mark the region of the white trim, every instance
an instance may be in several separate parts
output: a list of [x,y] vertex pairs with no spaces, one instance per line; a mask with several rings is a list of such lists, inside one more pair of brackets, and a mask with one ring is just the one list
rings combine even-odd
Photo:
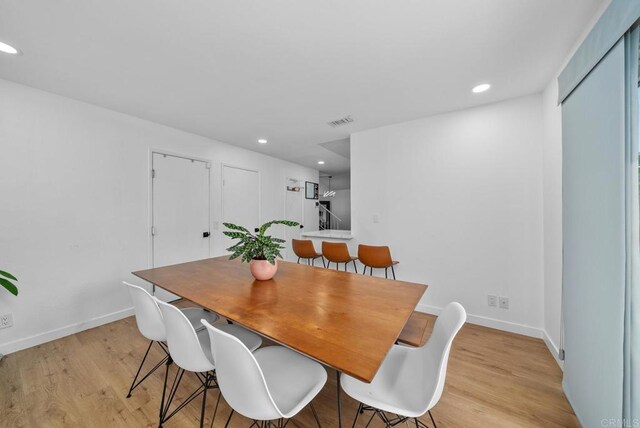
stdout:
[[[527,336],[541,339],[543,336],[543,329],[521,324],[495,319],[477,315],[467,314],[467,321],[473,324]],[[439,315],[442,309],[431,305],[418,304],[416,308],[419,311],[435,315]]]
[[[284,196],[283,201],[283,213],[284,211],[283,219],[289,220],[287,213],[287,200],[288,192],[287,188],[290,182],[296,181],[299,184],[304,181],[300,179],[287,176],[285,176]],[[301,217],[301,225],[304,226],[305,220],[305,198],[301,188],[300,192],[301,206],[302,219]],[[288,260],[290,256],[293,261],[294,254],[289,254],[286,247],[286,243],[285,242],[284,260]],[[287,233],[288,228],[286,226],[284,232],[285,239],[288,238]],[[300,234],[297,236],[299,240],[303,232],[300,227]],[[293,253],[292,248],[291,251]]]
[[547,330],[542,330],[543,335],[543,339],[550,352],[556,361],[561,370],[563,370],[563,361],[559,359],[559,349],[556,345],[551,339],[546,331]]
[[[155,255],[154,241],[154,237],[151,232],[154,225],[154,179],[153,175],[154,167],[154,156],[155,154],[188,160],[204,163],[207,167],[208,173],[208,187],[207,192],[209,200],[208,215],[208,226],[210,235],[208,249],[208,257],[211,257],[212,252],[212,248],[214,244],[214,236],[210,233],[213,229],[212,194],[211,170],[213,167],[213,160],[211,159],[200,157],[169,151],[163,149],[149,148],[149,154],[148,177],[148,226],[147,230],[148,236],[148,268],[153,268]],[[146,289],[155,296],[155,285],[152,284],[150,289]]]
[[[467,314],[467,321],[473,324],[527,336],[542,339],[546,345],[549,351],[561,369],[563,371],[563,363],[559,358],[559,351],[557,347],[550,338],[545,330],[526,325],[475,315]],[[416,308],[417,311],[435,315],[439,315],[442,309],[433,305],[418,304]]]
[[133,307],[129,307],[118,311],[92,318],[91,319],[62,327],[42,333],[8,342],[0,345],[0,353],[5,355],[42,344],[55,340],[90,329],[129,317],[134,314]]

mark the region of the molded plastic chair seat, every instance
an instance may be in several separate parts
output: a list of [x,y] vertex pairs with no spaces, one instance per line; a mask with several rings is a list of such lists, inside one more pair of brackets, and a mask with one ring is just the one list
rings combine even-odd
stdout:
[[[185,313],[174,306],[156,299],[157,304],[162,314],[162,318],[167,334],[167,343],[170,356],[178,367],[166,404],[161,407],[159,425],[161,426],[195,398],[202,394],[202,402],[200,420],[200,427],[203,427],[207,395],[207,390],[218,387],[215,377],[215,362],[210,341],[210,337],[205,329],[197,332]],[[248,349],[253,350],[260,346],[262,339],[257,335],[239,326],[224,324],[219,327],[227,332],[226,334],[232,337]],[[170,413],[170,408],[185,371],[194,372],[198,378],[200,386]],[[162,404],[166,391],[169,371],[168,368],[165,374]],[[212,425],[215,418],[219,401],[219,395],[212,418]],[[208,321],[203,318],[199,321],[209,327]]]
[[[426,379],[416,372],[416,368],[423,365],[423,358],[421,354],[414,351],[418,348],[397,345],[392,347],[372,382],[368,384],[346,375],[342,375],[341,384],[344,391],[350,396],[371,406],[384,411],[411,417],[418,417],[424,414],[424,394],[420,391],[432,389],[436,381],[437,370],[434,369]],[[428,366],[434,365],[429,361]]]
[[196,332],[203,331],[205,328],[203,324],[201,323],[201,319],[206,319],[209,323],[213,323],[220,319],[218,315],[214,313],[200,308],[194,307],[188,308],[179,308],[185,315],[196,331]]
[[[262,342],[261,337],[252,332],[234,324],[215,324],[219,329],[238,338],[249,350],[253,352],[261,346]],[[202,323],[198,319],[198,323],[202,325],[202,329],[196,333],[201,347],[208,360],[215,364],[210,341],[210,336]]]
[[318,393],[323,387],[327,378],[327,374],[324,368],[316,362],[296,352],[282,346],[270,346],[258,350],[253,354],[262,370],[267,387],[274,402],[285,418],[289,418],[300,412]]
[[327,377],[325,369],[318,363],[285,347],[273,346],[260,349],[253,353],[236,337],[222,330],[219,325],[213,326],[202,320],[212,339],[212,352],[215,357],[217,380],[222,395],[233,410],[229,416],[227,427],[235,411],[255,421],[252,426],[272,426],[270,421],[278,420],[277,426],[283,426],[283,418],[289,419],[309,404],[319,427],[320,423],[311,401],[318,394],[325,384]]
[[[160,310],[154,297],[146,290],[139,286],[123,281],[129,290],[133,302],[137,325],[140,333],[148,339],[153,341],[162,342],[166,342],[166,331]],[[193,327],[198,331],[205,329],[200,320],[204,319],[211,323],[216,322],[219,318],[218,314],[195,307],[191,308],[180,308],[180,310],[187,318]]]
[[[123,284],[127,286],[134,305],[134,310],[136,323],[141,334],[150,341],[149,345],[131,384],[127,397],[130,397],[135,388],[138,386],[164,363],[171,364],[165,344],[167,337],[162,315],[154,297],[142,287],[128,283],[123,280]],[[218,315],[200,308],[185,308],[180,310],[187,318],[193,327],[198,331],[205,330],[200,320],[204,319],[212,323],[219,319]],[[154,343],[161,348],[165,355],[163,359],[152,368],[138,381],[142,369],[147,359],[151,348]]]
[[[356,414],[355,426],[359,414],[364,410],[373,410],[388,427],[393,427],[413,417],[416,428],[427,426],[417,418],[428,412],[434,425],[435,421],[430,411],[438,402],[443,392],[449,355],[453,340],[466,320],[466,311],[457,301],[447,305],[437,319],[430,337],[424,346],[417,348],[395,345],[389,352],[371,383],[365,383],[345,374],[340,375],[343,390],[350,396],[361,403]],[[394,419],[390,419],[383,411],[399,415]]]

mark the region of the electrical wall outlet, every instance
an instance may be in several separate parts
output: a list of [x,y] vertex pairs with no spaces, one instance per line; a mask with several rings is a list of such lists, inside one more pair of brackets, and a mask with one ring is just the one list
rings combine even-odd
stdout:
[[507,297],[500,296],[499,299],[499,307],[502,309],[509,309],[509,298]]
[[487,302],[488,306],[495,307],[497,306],[497,303],[498,299],[496,295],[487,295]]
[[5,328],[12,327],[13,325],[12,313],[9,313],[7,314],[0,315],[0,329]]

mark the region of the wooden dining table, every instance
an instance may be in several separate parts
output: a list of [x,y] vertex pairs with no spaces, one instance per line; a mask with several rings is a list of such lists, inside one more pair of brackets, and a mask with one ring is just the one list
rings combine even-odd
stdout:
[[266,281],[255,281],[246,264],[223,256],[186,263],[138,271],[133,274],[153,284],[216,313],[277,343],[290,348],[336,370],[338,386],[338,418],[341,427],[340,373],[345,373],[364,382],[371,382],[390,349],[396,341],[426,289],[428,285],[385,279],[278,260],[278,272],[273,279]]

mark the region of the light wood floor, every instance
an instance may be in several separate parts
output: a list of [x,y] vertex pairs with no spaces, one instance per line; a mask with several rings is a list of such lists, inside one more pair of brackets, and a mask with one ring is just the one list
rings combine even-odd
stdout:
[[[9,355],[0,362],[0,427],[119,427],[156,426],[160,394],[164,374],[162,369],[142,384],[129,399],[125,398],[130,383],[148,343],[138,332],[134,318],[129,318]],[[580,426],[561,390],[561,371],[541,340],[467,324],[463,328],[454,342],[450,358],[446,386],[441,400],[432,411],[439,427],[463,427]],[[329,381],[314,403],[324,427],[337,427],[335,372],[329,370]],[[164,425],[168,428],[198,426],[201,400],[195,400]],[[358,403],[343,394],[344,426],[351,427]],[[293,420],[301,427],[315,427],[311,413],[307,407]],[[222,400],[214,426],[223,426],[231,410]],[[185,375],[181,398],[196,388],[196,381]],[[210,420],[217,395],[215,390],[208,398],[206,427],[210,425]],[[235,414],[230,427],[248,427],[250,421]],[[358,427],[364,427],[368,418],[360,418]],[[152,356],[157,360],[162,355],[156,350]],[[383,426],[377,419],[370,427]]]

